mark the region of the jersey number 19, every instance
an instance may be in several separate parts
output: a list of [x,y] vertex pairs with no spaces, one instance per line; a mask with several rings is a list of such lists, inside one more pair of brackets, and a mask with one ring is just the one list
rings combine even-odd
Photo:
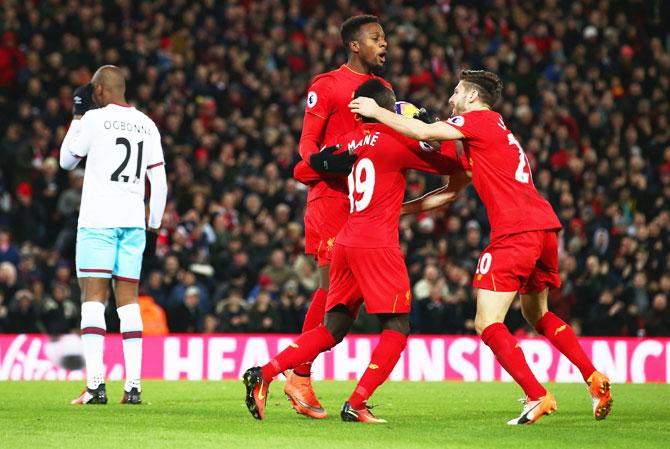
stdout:
[[[357,162],[354,168],[348,177],[348,185],[350,205],[350,213],[354,213],[354,211],[360,212],[367,208],[371,201],[375,184],[375,169],[371,159],[364,158]],[[354,192],[362,196],[357,201],[354,197]]]

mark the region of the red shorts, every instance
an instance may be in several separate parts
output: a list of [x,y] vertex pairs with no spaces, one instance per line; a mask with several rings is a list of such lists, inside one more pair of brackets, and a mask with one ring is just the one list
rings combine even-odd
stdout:
[[335,238],[346,222],[349,214],[349,210],[350,206],[347,198],[322,197],[307,203],[305,215],[304,219],[305,223],[305,254],[314,254],[319,267],[330,264]]
[[361,248],[351,247],[335,244],[330,271],[330,284],[327,298],[326,311],[339,304],[346,306],[355,317],[360,306],[364,302],[368,313],[372,314],[387,313],[409,313],[411,305],[411,294],[408,274],[403,255],[399,248]]
[[560,277],[558,267],[557,231],[547,230],[525,232],[504,236],[495,240],[481,253],[472,285],[476,288],[481,288],[494,291],[507,292],[517,291],[521,294],[530,294],[537,293],[547,288],[560,287]]

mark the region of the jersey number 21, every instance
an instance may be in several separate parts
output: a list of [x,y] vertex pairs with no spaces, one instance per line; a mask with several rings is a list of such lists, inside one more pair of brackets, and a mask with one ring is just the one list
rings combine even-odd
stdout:
[[[132,150],[130,141],[124,137],[120,137],[116,139],[116,146],[121,145],[125,147],[126,153],[124,159],[117,169],[112,174],[110,179],[114,182],[129,182],[129,175],[121,175],[121,174],[127,166],[129,162]],[[135,174],[133,182],[137,183],[139,180],[141,172],[141,167],[143,151],[143,141],[139,141],[138,146],[137,160]]]

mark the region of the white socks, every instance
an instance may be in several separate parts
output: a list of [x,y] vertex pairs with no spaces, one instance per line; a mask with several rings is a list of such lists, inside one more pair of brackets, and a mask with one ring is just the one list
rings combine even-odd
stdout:
[[104,382],[105,371],[103,362],[104,344],[104,339],[106,332],[106,324],[104,315],[105,307],[103,303],[95,301],[86,301],[82,303],[81,312],[81,336],[86,367],[87,377],[87,387],[90,389],[96,389],[100,384]]
[[128,393],[133,387],[141,391],[140,381],[141,377],[142,349],[142,334],[143,326],[141,317],[139,304],[129,304],[116,309],[120,320],[120,329],[123,339],[123,348],[125,363],[126,380],[124,390]]

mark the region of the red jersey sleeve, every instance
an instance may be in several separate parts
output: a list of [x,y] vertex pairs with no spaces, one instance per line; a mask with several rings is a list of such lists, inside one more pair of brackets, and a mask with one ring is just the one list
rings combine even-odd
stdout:
[[294,178],[300,182],[306,185],[310,185],[321,180],[321,175],[315,170],[308,165],[308,163],[301,159],[296,165],[293,172]]
[[306,101],[306,108],[303,121],[303,126],[299,146],[299,152],[303,160],[309,161],[309,156],[319,151],[326,123],[331,113],[332,106],[330,77],[326,76],[321,76],[316,79],[309,88]]
[[466,139],[470,139],[475,138],[482,134],[480,119],[477,115],[465,113],[465,114],[455,116],[448,119],[445,122],[457,129],[464,135]]
[[461,170],[460,164],[457,158],[452,155],[445,155],[438,151],[433,150],[416,140],[408,138],[397,133],[393,133],[392,137],[395,143],[389,147],[393,149],[392,154],[399,168],[406,169],[415,169],[434,174],[449,175]]
[[323,132],[325,128],[326,120],[321,118],[320,117],[306,112],[303,121],[303,127],[299,143],[299,152],[302,159],[308,162],[311,155],[316,153],[320,150],[319,146],[323,136]]
[[462,148],[462,144],[458,144],[454,141],[447,140],[442,142],[440,148],[440,153],[446,157],[454,160],[458,162],[462,170],[466,171],[471,169],[465,152]]
[[316,78],[308,90],[307,96],[305,113],[317,116],[326,121],[330,115],[333,108],[333,101],[331,91],[333,82],[329,76],[321,76]]

